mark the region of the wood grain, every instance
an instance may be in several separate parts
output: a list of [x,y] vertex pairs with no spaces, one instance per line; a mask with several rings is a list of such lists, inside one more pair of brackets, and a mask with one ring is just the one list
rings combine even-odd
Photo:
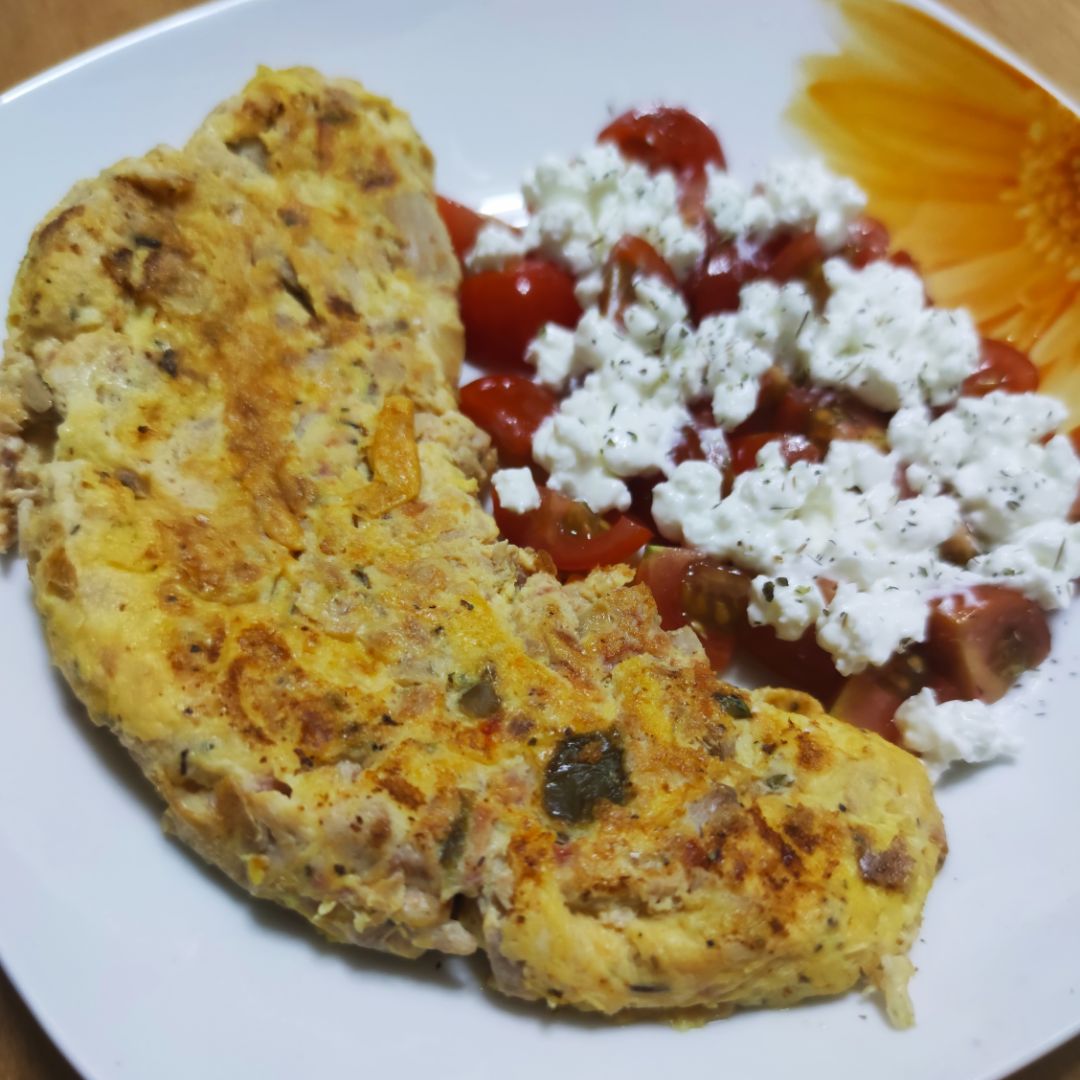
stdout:
[[[187,0],[2,0],[0,7],[0,91],[37,72],[98,43],[191,5]],[[1012,48],[1040,72],[1075,96],[1080,97],[1080,0],[947,0],[948,5]],[[0,1080],[80,1080],[47,1038],[0,969]],[[1014,1076],[1013,1080],[1080,1080],[1080,1037]]]
[[1080,0],[942,0],[946,5],[1010,48],[1054,84],[1075,98],[1080,98]]

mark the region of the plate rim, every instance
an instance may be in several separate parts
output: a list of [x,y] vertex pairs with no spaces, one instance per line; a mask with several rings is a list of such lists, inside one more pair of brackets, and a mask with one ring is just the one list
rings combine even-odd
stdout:
[[[205,0],[190,7],[156,19],[75,54],[27,78],[0,93],[0,115],[30,95],[89,66],[163,35],[240,8],[267,4],[268,0]],[[942,0],[883,0],[919,10],[1019,73],[1080,116],[1080,96],[1064,89],[988,31],[972,21],[969,15],[948,8]],[[76,1073],[88,1080],[96,1080],[99,1073],[76,1048],[46,1002],[13,970],[0,940],[0,968],[31,1015],[58,1052]],[[1080,1034],[1080,1010],[1073,1021],[1009,1061],[1007,1065],[978,1074],[971,1080],[1004,1080],[1050,1054]],[[319,4],[322,0],[286,0],[291,3]],[[816,0],[824,8],[833,7],[829,0]],[[824,17],[835,20],[835,10]]]

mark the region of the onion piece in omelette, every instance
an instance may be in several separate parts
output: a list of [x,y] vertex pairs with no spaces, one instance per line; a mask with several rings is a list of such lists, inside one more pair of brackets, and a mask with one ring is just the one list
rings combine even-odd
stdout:
[[906,954],[946,843],[924,767],[901,749],[826,716],[814,699],[786,690],[744,692],[715,680],[692,634],[661,632],[653,601],[622,566],[562,586],[537,554],[502,543],[478,496],[493,464],[487,438],[455,408],[462,338],[455,300],[459,269],[432,200],[432,157],[401,111],[352,82],[326,80],[311,70],[262,71],[239,96],[216,109],[182,151],[160,148],[78,185],[34,234],[13,293],[0,400],[5,545],[18,535],[54,659],[95,722],[112,728],[162,795],[170,829],[254,894],[297,910],[332,939],[409,955],[487,951],[496,987],[511,995],[597,1011],[787,1004],[869,982],[883,988],[894,1020],[908,1023]]

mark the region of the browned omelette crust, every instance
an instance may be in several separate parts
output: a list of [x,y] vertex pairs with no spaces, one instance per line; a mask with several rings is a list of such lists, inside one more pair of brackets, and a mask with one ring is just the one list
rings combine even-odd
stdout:
[[497,986],[514,995],[599,1010],[784,1003],[844,990],[864,977],[897,987],[892,1011],[904,1021],[905,955],[945,844],[924,768],[904,751],[825,716],[814,700],[783,690],[746,695],[716,681],[691,634],[662,633],[651,598],[619,567],[562,587],[531,553],[504,544],[476,496],[491,464],[487,439],[456,411],[454,389],[462,347],[455,297],[458,269],[431,200],[432,158],[400,111],[356,85],[297,70],[260,73],[239,97],[216,110],[182,152],[161,148],[78,186],[35,233],[13,295],[0,410],[5,504],[17,522],[54,658],[94,719],[114,729],[166,800],[169,827],[252,892],[296,908],[330,937],[400,953],[488,951]]

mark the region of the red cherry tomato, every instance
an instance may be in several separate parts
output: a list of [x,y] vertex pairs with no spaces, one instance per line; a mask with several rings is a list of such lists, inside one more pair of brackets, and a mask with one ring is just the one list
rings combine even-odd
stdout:
[[890,235],[884,224],[878,220],[865,215],[858,218],[849,226],[847,239],[841,254],[856,267],[861,269],[873,262],[879,261],[888,257],[890,244]]
[[748,418],[731,430],[728,440],[755,433],[788,431],[777,422],[779,408],[794,385],[788,375],[779,367],[770,367],[761,377],[758,396],[754,412]]
[[573,276],[546,260],[527,258],[515,265],[501,270],[485,271],[469,276],[462,282],[460,299],[461,315],[466,335],[466,355],[478,366],[495,370],[524,369],[526,347],[546,323],[551,322],[573,328],[582,312],[575,298]]
[[1050,651],[1050,632],[1045,615],[1036,603],[1016,591],[1000,586],[974,586],[965,592],[936,602],[928,624],[927,654],[933,667],[955,686],[959,697],[993,702],[1001,698],[1021,673],[1041,663]]
[[645,552],[636,570],[635,582],[645,584],[654,597],[664,630],[673,630],[687,624],[688,620],[683,602],[682,587],[686,571],[690,566],[704,558],[699,552],[684,548],[650,547]]
[[[904,250],[899,250],[889,255],[888,260],[892,265],[911,270],[919,274],[918,263],[910,253]],[[927,293],[927,301],[929,304],[929,298]],[[924,283],[924,294],[926,292]]]
[[705,171],[684,173],[679,179],[679,205],[683,219],[692,226],[706,226],[709,219],[705,203],[708,191],[708,175]]
[[635,280],[640,277],[656,277],[671,289],[679,288],[674,272],[660,254],[647,242],[639,237],[627,235],[622,237],[614,246],[605,264],[602,289],[599,300],[599,309],[610,317],[620,319],[623,310],[635,300],[634,287]]
[[465,255],[474,245],[478,231],[491,219],[457,202],[438,195],[436,201],[438,211],[449,234],[452,245],[459,259],[463,259]]
[[540,487],[542,505],[536,510],[520,514],[504,510],[494,496],[494,516],[502,534],[515,545],[547,551],[560,571],[586,571],[597,567],[623,562],[652,539],[652,531],[625,515],[616,513],[611,521],[594,513],[584,504],[568,498],[546,487]]
[[733,474],[738,475],[756,467],[758,451],[769,442],[778,441],[784,459],[789,466],[797,461],[821,462],[822,458],[821,450],[805,436],[797,433],[787,433],[772,431],[730,437],[728,441],[731,454],[731,463]]
[[672,107],[655,106],[650,108],[630,110],[613,120],[598,135],[597,142],[611,141],[615,143],[624,157],[641,163],[651,170],[669,169],[679,175],[704,173],[707,164],[725,168],[725,159],[717,136],[706,124],[685,109]]
[[[1074,428],[1069,432],[1068,436],[1076,454],[1080,457],[1080,426]],[[1075,499],[1068,518],[1070,522],[1074,522],[1080,521],[1080,491],[1078,491],[1077,498]]]
[[762,257],[760,249],[741,247],[731,240],[710,247],[707,257],[691,274],[686,283],[686,293],[691,313],[695,321],[700,322],[709,315],[737,310],[742,286],[765,275],[768,261]]
[[749,594],[749,580],[739,572],[693,550],[674,548],[649,548],[639,564],[635,580],[646,585],[654,596],[664,630],[690,625],[698,635],[714,670],[720,672],[726,669],[732,658],[738,633],[745,624],[745,615]]
[[897,710],[906,698],[902,693],[879,678],[877,671],[864,671],[843,681],[842,688],[829,709],[831,714],[856,726],[873,732],[894,743],[900,743],[900,735],[893,719]]
[[793,385],[784,394],[772,418],[774,430],[803,434],[821,446],[826,446],[834,439],[858,440],[884,443],[888,416],[863,404],[853,397],[829,389]]
[[832,701],[842,681],[828,653],[819,647],[812,632],[808,632],[796,641],[780,640],[771,628],[766,626],[752,626],[740,634],[739,643],[748,654],[776,675],[778,684],[803,690],[823,701]]
[[824,248],[814,232],[801,232],[791,236],[779,244],[769,245],[770,253],[767,269],[767,276],[778,283],[783,283],[812,276],[821,267],[825,257]]
[[557,409],[558,399],[554,393],[522,376],[504,374],[485,376],[462,387],[460,393],[460,410],[490,435],[504,464],[521,464],[531,460],[532,437],[542,422]]
[[998,390],[1014,393],[1022,393],[1037,390],[1039,378],[1038,369],[1024,353],[1005,342],[985,337],[982,341],[980,367],[964,381],[962,391],[963,395],[981,397]]
[[893,721],[894,714],[904,700],[917,693],[925,686],[932,685],[938,693],[940,700],[948,700],[959,696],[954,688],[934,672],[927,659],[925,646],[916,646],[907,652],[897,654],[881,667],[871,668],[846,679],[830,710],[834,715],[855,725],[873,731],[891,741],[899,743],[899,734]]

